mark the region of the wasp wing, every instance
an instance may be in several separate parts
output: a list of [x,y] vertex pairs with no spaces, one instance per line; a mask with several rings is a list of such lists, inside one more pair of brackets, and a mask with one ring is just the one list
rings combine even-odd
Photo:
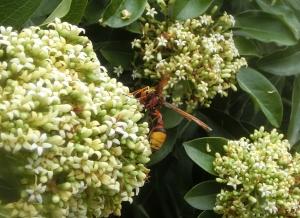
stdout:
[[181,115],[185,118],[190,121],[193,121],[194,122],[205,130],[208,131],[212,131],[212,129],[202,121],[194,116],[180,109],[174,105],[167,102],[163,102],[163,105],[173,110]]

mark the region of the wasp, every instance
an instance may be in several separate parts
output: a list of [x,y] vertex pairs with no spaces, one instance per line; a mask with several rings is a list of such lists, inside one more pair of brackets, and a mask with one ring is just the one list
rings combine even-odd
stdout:
[[163,145],[167,138],[166,130],[165,129],[162,115],[160,111],[160,107],[164,106],[175,111],[188,120],[194,122],[205,130],[209,131],[213,130],[203,122],[197,118],[190,114],[180,109],[174,105],[165,101],[163,95],[163,90],[169,79],[165,75],[156,86],[152,88],[148,86],[135,91],[132,93],[140,102],[149,113],[151,120],[151,129],[150,133],[149,138],[150,143],[153,150],[158,150]]

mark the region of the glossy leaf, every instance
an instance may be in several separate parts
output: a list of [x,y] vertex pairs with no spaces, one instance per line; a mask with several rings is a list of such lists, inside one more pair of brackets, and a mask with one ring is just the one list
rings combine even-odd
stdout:
[[210,210],[205,210],[207,211],[203,211],[198,217],[199,218],[214,218],[223,217],[221,215],[217,214]]
[[125,69],[129,69],[131,65],[132,55],[133,55],[131,51],[130,44],[130,42],[126,41],[110,41],[102,43],[101,43],[100,47],[100,51],[104,58],[110,63],[114,66],[118,66],[120,65]]
[[[114,28],[118,28],[129,25],[139,18],[141,16],[145,9],[147,1],[145,0],[131,1],[133,0],[112,0],[103,13],[103,24],[107,25]],[[130,14],[130,15],[127,19],[122,19],[122,12],[123,10],[127,10]]]
[[300,1],[298,0],[286,0],[286,2],[288,2],[291,7],[294,7],[292,8],[298,11],[300,11]]
[[256,47],[255,43],[249,39],[243,38],[245,37],[237,36],[234,39],[235,44],[238,50],[240,55],[245,56],[250,56],[261,57],[261,55]]
[[138,21],[136,21],[134,22],[124,28],[130,32],[140,34],[142,34],[142,24]]
[[30,21],[31,21],[33,25],[40,25],[55,8],[59,5],[60,1],[61,0],[42,0],[41,4],[39,6],[32,16],[30,17]]
[[175,19],[183,20],[196,17],[204,13],[212,3],[214,1],[212,0],[176,0],[172,6],[172,17]]
[[236,34],[259,40],[260,41],[269,43],[272,42],[276,43],[279,45],[296,45],[297,41],[287,25],[276,17],[270,14],[264,12],[258,11],[248,11],[243,13],[242,13],[236,17],[236,25],[234,26],[240,29],[236,31]]
[[108,0],[101,0],[103,1],[95,0],[89,0],[86,8],[84,17],[87,23],[89,24],[98,23],[100,18],[101,18],[102,14],[105,9],[105,7],[108,3]]
[[289,76],[293,75],[300,74],[300,51],[298,51],[294,49],[287,49],[289,50],[280,51],[273,54],[269,56],[267,56],[260,60],[257,65],[259,69],[272,74],[282,76]]
[[184,197],[185,200],[193,207],[202,210],[211,210],[214,208],[216,200],[216,195],[221,191],[222,185],[213,180],[209,180],[211,181],[205,181],[198,184],[188,191]]
[[221,153],[223,153],[223,145],[227,145],[227,141],[225,138],[217,137],[202,137],[204,138],[200,138],[189,141],[183,143],[185,149],[189,157],[199,166],[207,172],[213,175],[217,175],[213,168],[213,162],[215,158],[215,154],[216,152]]
[[163,116],[164,123],[164,127],[167,129],[169,129],[177,126],[184,118],[176,112],[168,108],[165,107],[161,109],[161,112]]
[[294,34],[294,35],[298,40],[300,37],[300,23],[298,19],[292,9],[286,4],[282,2],[276,2],[276,4],[272,4],[270,1],[262,0],[256,0],[257,3],[260,7],[264,11],[275,15],[285,23]]
[[288,130],[288,139],[290,143],[292,146],[300,140],[300,76],[297,76],[294,81],[292,99],[292,108]]
[[72,2],[72,0],[62,0],[61,2],[56,8],[47,18],[43,23],[42,25],[44,25],[50,23],[56,19],[54,18],[61,18],[68,14],[68,13],[70,10]]
[[63,20],[73,24],[78,24],[83,16],[88,2],[88,0],[72,0],[72,5],[71,3],[70,9],[67,15],[63,17]]
[[268,79],[261,74],[255,70],[251,68],[242,68],[236,77],[241,88],[251,96],[253,100],[257,103],[261,110],[272,125],[276,127],[279,127],[281,123],[283,114],[283,107],[282,103],[281,98],[277,90]]
[[12,26],[16,28],[19,28],[26,22],[39,6],[41,2],[41,0],[1,0],[0,3],[0,25],[7,26]]

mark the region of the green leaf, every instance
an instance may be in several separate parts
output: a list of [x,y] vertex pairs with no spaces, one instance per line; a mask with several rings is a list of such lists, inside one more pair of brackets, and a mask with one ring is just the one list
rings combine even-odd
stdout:
[[68,14],[68,13],[70,10],[72,2],[72,0],[62,0],[61,2],[56,8],[47,18],[42,24],[43,25],[50,23],[56,19],[54,18],[61,18]]
[[289,5],[295,9],[295,10],[300,11],[300,1],[298,0],[286,0],[286,3],[287,1]]
[[273,14],[275,15],[285,23],[294,34],[294,35],[298,40],[300,37],[300,23],[298,19],[292,9],[286,4],[282,2],[276,2],[276,4],[272,4],[271,2],[263,0],[256,0],[257,3],[262,10],[268,13]]
[[[207,172],[213,175],[217,175],[213,167],[213,162],[215,158],[215,153],[223,153],[223,145],[227,145],[227,141],[225,138],[217,137],[204,137],[185,142],[183,144],[185,149],[189,157],[198,165]],[[208,146],[211,151],[209,153],[208,150]]]
[[177,133],[176,129],[169,129],[167,132],[167,139],[166,141],[159,150],[155,152],[151,155],[151,159],[147,166],[151,166],[156,164],[161,161],[168,155],[171,153],[174,147],[174,145],[177,139]]
[[236,17],[236,26],[239,30],[236,31],[236,34],[259,40],[260,41],[269,43],[272,42],[276,43],[279,45],[295,45],[297,42],[293,34],[290,30],[288,26],[285,25],[281,20],[274,16],[270,14],[264,12],[258,11],[249,11],[242,13]]
[[0,150],[0,167],[0,180],[0,198],[2,203],[14,202],[18,200],[20,196],[21,187],[20,180],[21,177],[19,167],[23,164],[22,159],[24,157],[18,158],[14,157],[10,154],[7,153],[2,150]]
[[71,6],[67,15],[63,17],[63,20],[70,23],[74,24],[78,24],[83,16],[88,2],[88,0],[73,0]]
[[293,87],[292,102],[292,108],[291,112],[290,119],[287,136],[289,141],[292,146],[297,143],[300,139],[300,94],[300,76],[297,76],[294,81]]
[[102,14],[105,9],[106,4],[107,6],[108,0],[101,0],[103,1],[95,0],[89,0],[86,8],[84,18],[85,16],[85,21],[89,24],[98,23],[99,19],[101,18]]
[[33,25],[40,25],[47,17],[58,5],[60,2],[60,0],[42,0],[42,1],[37,10],[35,10],[34,14],[31,16],[29,21],[26,22],[32,21]]
[[258,105],[266,117],[273,126],[279,127],[281,123],[283,114],[283,107],[281,98],[277,90],[268,79],[261,74],[255,70],[251,68],[244,68],[240,70],[237,76],[238,83],[243,90],[249,94]]
[[[118,28],[129,25],[139,18],[143,13],[145,9],[147,1],[148,0],[140,0],[136,1],[128,0],[112,0],[103,13],[103,24],[107,25],[114,28]],[[123,10],[127,10],[127,11],[132,14],[126,19],[122,19],[122,12]]]
[[245,56],[251,56],[260,57],[263,56],[259,53],[257,48],[254,42],[249,39],[247,39],[243,37],[239,36],[235,36],[234,39],[235,44],[238,50],[240,55]]
[[205,210],[207,211],[203,211],[198,217],[199,218],[214,218],[223,217],[221,215],[217,214],[210,210]]
[[125,69],[129,69],[131,66],[131,61],[133,57],[133,53],[131,51],[130,42],[126,41],[108,41],[106,42],[100,43],[100,51],[103,56],[108,62],[114,66],[118,66],[120,65]]
[[12,26],[16,28],[20,28],[31,16],[39,6],[41,2],[41,0],[1,0],[0,5],[0,25],[7,26]]
[[136,21],[134,22],[129,25],[125,27],[126,30],[133,33],[142,34],[142,24],[138,21]]
[[210,181],[205,181],[198,184],[188,191],[184,197],[185,200],[193,207],[202,210],[213,210],[216,200],[216,195],[221,191],[222,185],[213,180],[208,180]]
[[164,107],[161,110],[162,116],[163,114],[164,126],[167,130],[168,129],[175,127],[183,120],[183,117],[181,115],[174,111],[168,108]]
[[300,53],[299,49],[288,49],[286,50],[277,52],[265,57],[258,62],[257,66],[259,69],[272,74],[282,76],[288,76],[295,75],[300,73]]
[[176,0],[172,6],[172,16],[174,19],[183,20],[196,17],[199,16],[205,12],[213,2],[212,0]]

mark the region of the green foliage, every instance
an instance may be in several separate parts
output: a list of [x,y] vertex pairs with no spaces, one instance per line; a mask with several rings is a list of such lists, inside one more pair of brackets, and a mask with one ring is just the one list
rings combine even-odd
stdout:
[[217,175],[213,169],[213,165],[214,155],[216,152],[222,153],[223,151],[223,147],[227,142],[227,140],[223,138],[211,137],[202,137],[204,138],[195,139],[191,141],[185,142],[184,145],[186,151],[188,155],[196,164],[204,169],[204,170],[213,175]]
[[293,87],[292,102],[292,107],[289,124],[288,133],[288,139],[292,146],[299,142],[300,138],[300,124],[299,126],[300,120],[300,76],[297,76],[295,80],[294,81]]
[[64,21],[74,24],[78,24],[81,20],[84,14],[88,1],[89,0],[73,0],[71,4],[70,8],[68,12],[63,18]]
[[241,88],[250,95],[253,99],[258,105],[269,121],[274,127],[279,127],[282,120],[283,110],[282,101],[281,103],[281,98],[276,88],[262,75],[258,72],[250,68],[241,69],[237,77],[238,82]]
[[281,76],[287,76],[296,75],[300,73],[300,62],[299,64],[300,54],[299,50],[296,46],[296,48],[281,50],[263,58],[259,60],[258,64],[257,64],[259,69],[266,72],[276,75]]
[[70,10],[72,4],[72,0],[62,0],[61,2],[55,9],[47,18],[43,23],[43,25],[54,21],[55,18],[61,18],[68,14],[68,13]]
[[215,205],[216,195],[220,192],[222,185],[213,180],[209,181],[201,182],[189,190],[186,194],[184,198],[190,205],[198,209],[203,210],[211,210],[213,209]]
[[204,13],[212,3],[214,1],[210,0],[176,0],[172,6],[171,9],[172,13],[172,17],[175,19],[182,20],[196,17]]
[[108,62],[114,66],[118,66],[120,65],[125,69],[130,69],[132,57],[133,57],[130,46],[130,43],[125,41],[106,41],[98,44],[100,53]]
[[275,16],[265,12],[261,11],[246,11],[237,16],[237,22],[236,27],[239,29],[235,32],[240,35],[241,35],[261,41],[266,43],[273,42],[277,43],[279,45],[284,45],[288,46],[295,45],[297,41],[295,37],[289,28],[285,23]]
[[[107,25],[114,28],[118,28],[129,25],[139,18],[142,14],[145,8],[147,1],[145,0],[131,1],[133,0],[112,0],[108,6],[104,9],[102,20],[103,24]],[[123,14],[125,10],[129,13],[128,18],[126,18],[124,14]]]
[[18,28],[22,26],[30,17],[38,7],[41,2],[41,0],[1,0],[0,5],[0,25],[8,26],[12,26]]

